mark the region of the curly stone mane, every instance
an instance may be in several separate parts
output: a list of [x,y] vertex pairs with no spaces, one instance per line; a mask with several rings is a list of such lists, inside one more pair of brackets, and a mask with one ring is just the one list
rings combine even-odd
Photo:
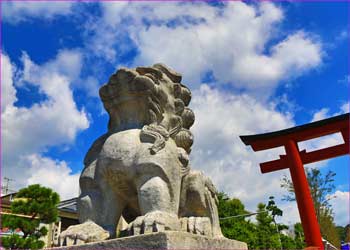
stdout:
[[105,108],[109,114],[110,118],[108,127],[109,133],[112,133],[134,128],[141,129],[140,137],[141,141],[154,143],[150,149],[153,155],[165,146],[166,139],[172,138],[178,147],[183,148],[189,155],[193,141],[193,136],[189,129],[193,125],[195,118],[193,111],[188,106],[191,99],[191,92],[181,81],[183,76],[162,64],[156,64],[151,67],[138,67],[135,69],[122,68],[112,75],[107,84],[101,87],[100,92],[100,96]]

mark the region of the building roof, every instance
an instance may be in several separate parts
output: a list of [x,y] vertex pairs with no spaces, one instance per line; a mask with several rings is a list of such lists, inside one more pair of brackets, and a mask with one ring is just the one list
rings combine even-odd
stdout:
[[59,210],[62,211],[70,212],[75,213],[77,212],[77,198],[73,198],[71,199],[65,200],[60,202],[57,207],[58,207]]
[[[75,198],[73,198],[66,200],[61,201],[57,206],[57,209],[58,207],[60,217],[64,216],[65,217],[69,217],[76,218],[77,212],[77,197]],[[2,198],[1,199],[1,204],[2,208],[4,206],[9,207],[12,201],[12,197],[13,197],[17,194],[15,193],[11,193],[0,197]]]

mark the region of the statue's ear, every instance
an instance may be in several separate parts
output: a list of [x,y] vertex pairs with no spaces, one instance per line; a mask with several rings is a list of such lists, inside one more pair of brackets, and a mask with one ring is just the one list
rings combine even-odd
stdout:
[[153,67],[159,70],[165,74],[175,83],[180,83],[182,79],[182,75],[179,73],[173,70],[165,65],[161,63],[156,63],[158,64],[154,64]]

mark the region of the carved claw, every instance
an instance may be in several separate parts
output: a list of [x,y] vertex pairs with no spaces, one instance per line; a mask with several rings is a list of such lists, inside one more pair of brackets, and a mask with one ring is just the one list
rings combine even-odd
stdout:
[[195,234],[210,236],[212,236],[212,232],[210,220],[208,217],[185,217],[181,218],[181,230],[187,232]]
[[59,237],[60,245],[61,246],[68,246],[85,244],[86,243],[100,241],[108,239],[110,237],[110,233],[91,221],[84,222],[86,223],[71,226],[66,230],[61,233]]
[[170,214],[171,213],[156,211],[158,212],[151,212],[145,215],[146,216],[141,216],[137,217],[134,221],[129,224],[128,229],[129,235],[137,235],[150,233],[155,232],[163,232],[167,230],[170,230],[179,231],[181,227],[180,222],[176,215]]

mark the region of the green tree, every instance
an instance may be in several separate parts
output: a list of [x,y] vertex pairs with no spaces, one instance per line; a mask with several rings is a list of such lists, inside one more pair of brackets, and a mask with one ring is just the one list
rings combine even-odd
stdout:
[[303,248],[298,248],[294,239],[285,235],[281,234],[280,233],[280,237],[282,245],[282,249],[301,249]]
[[56,221],[58,214],[57,205],[59,202],[59,195],[48,188],[40,186],[39,184],[35,184],[22,189],[17,193],[14,200],[11,205],[11,213],[14,215],[7,215],[2,217],[2,223],[3,227],[7,227],[14,231],[19,228],[23,233],[22,237],[14,234],[10,236],[2,238],[2,244],[5,248],[16,249],[38,249],[44,247],[44,242],[38,239],[42,236],[46,236],[48,230],[42,226],[40,228],[40,223],[51,223]]
[[350,242],[350,224],[346,225],[345,227],[339,226],[335,227],[337,228],[338,235],[341,241],[348,242]]
[[339,237],[341,241],[345,241],[346,229],[346,227],[340,226],[336,226],[336,229]]
[[256,230],[256,226],[251,222],[246,220],[244,215],[250,214],[245,209],[245,207],[239,199],[229,199],[225,193],[219,193],[218,196],[219,201],[218,208],[219,213],[221,230],[225,237],[232,239],[243,241],[247,243],[250,249],[256,248],[257,243]]
[[[248,245],[249,249],[296,249],[296,243],[293,238],[287,236],[279,233],[282,230],[289,228],[285,225],[276,223],[275,217],[282,216],[283,212],[276,206],[273,195],[270,197],[267,204],[260,203],[256,213],[251,213],[245,210],[245,207],[239,199],[231,199],[224,193],[219,193],[218,196],[219,201],[218,208],[221,229],[225,237],[246,242]],[[249,220],[247,220],[248,217],[256,214],[257,223],[253,223]]]
[[335,246],[339,248],[340,248],[340,238],[338,234],[331,209],[327,208],[325,208],[324,211],[321,211],[320,221],[321,233],[324,237],[326,239]]
[[301,223],[296,223],[294,226],[294,235],[295,233],[294,239],[296,247],[296,249],[304,249],[306,245],[305,242],[305,238],[303,230],[302,225]]
[[[306,173],[309,186],[316,213],[317,218],[319,218],[321,213],[323,209],[327,209],[331,208],[330,201],[334,196],[329,195],[334,192],[335,188],[334,181],[335,172],[330,170],[323,176],[319,169],[311,168],[312,169],[307,169]],[[288,194],[284,196],[284,200],[291,201],[295,201],[295,197],[294,188],[292,181],[286,176],[284,176],[281,183],[281,187],[286,188],[288,192]]]
[[[307,169],[306,173],[309,185],[310,191],[313,201],[318,222],[320,226],[322,236],[334,245],[338,246],[340,241],[337,232],[334,222],[333,214],[330,202],[329,201],[335,197],[331,195],[334,191],[335,187],[334,182],[334,178],[335,174],[333,171],[329,171],[324,175],[317,169],[311,168],[313,169]],[[284,196],[284,200],[291,201],[295,201],[295,196],[293,184],[291,180],[287,176],[283,176],[281,184],[281,188],[282,187],[288,190],[288,194]]]
[[344,242],[350,242],[350,224],[348,224],[345,228]]
[[280,248],[280,244],[275,225],[273,223],[273,219],[271,215],[267,212],[266,205],[262,203],[259,203],[258,206],[256,219],[257,221],[257,230],[258,242],[257,249],[275,249]]

